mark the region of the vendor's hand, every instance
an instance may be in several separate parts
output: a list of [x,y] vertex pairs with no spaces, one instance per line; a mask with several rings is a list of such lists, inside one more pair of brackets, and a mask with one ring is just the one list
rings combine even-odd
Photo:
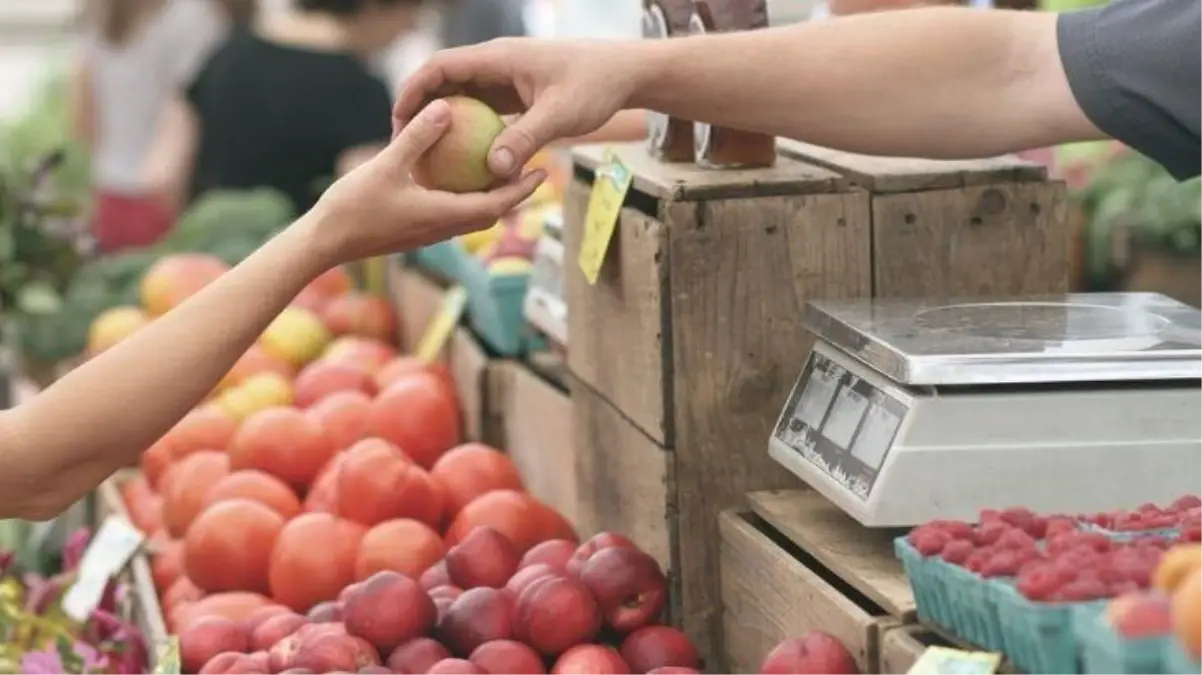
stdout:
[[506,37],[479,45],[438,52],[423,67],[405,81],[394,110],[394,129],[404,129],[423,104],[435,97],[461,93],[482,100],[502,114],[519,114],[495,142],[488,161],[496,176],[507,179],[528,162],[539,149],[557,139],[583,136],[598,129],[628,103],[634,91],[639,64],[624,44],[580,41],[553,41]]
[[489,227],[528,197],[547,176],[543,171],[535,171],[487,192],[460,194],[425,189],[413,182],[410,172],[415,161],[447,132],[451,120],[446,102],[436,101],[422,109],[385,149],[338,180],[326,191],[308,217],[321,249],[331,265],[414,248]]

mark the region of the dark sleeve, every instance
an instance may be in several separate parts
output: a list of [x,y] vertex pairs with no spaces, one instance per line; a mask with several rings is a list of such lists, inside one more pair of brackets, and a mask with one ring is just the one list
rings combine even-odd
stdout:
[[336,106],[330,128],[336,153],[361,146],[389,142],[392,133],[391,120],[392,97],[386,85],[381,81],[365,72],[360,77],[346,77],[346,86],[342,88],[341,100],[332,102]]
[[521,37],[526,33],[522,13],[522,3],[516,0],[468,0],[464,2],[451,3],[444,14],[443,43],[445,47],[451,48],[476,44],[500,37]]
[[1197,0],[1115,0],[1098,8],[1062,14],[1058,21],[1058,40],[1061,59],[1073,94],[1088,118],[1102,131],[1160,163],[1180,181],[1198,175],[1202,164],[1202,145],[1199,134],[1202,99],[1202,66],[1198,57],[1202,42],[1202,4]]

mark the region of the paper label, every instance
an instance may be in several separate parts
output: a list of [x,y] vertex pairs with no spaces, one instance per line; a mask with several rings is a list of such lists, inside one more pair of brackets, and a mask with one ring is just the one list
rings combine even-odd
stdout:
[[580,267],[590,285],[595,285],[615,230],[622,205],[633,178],[631,172],[612,150],[607,152],[606,163],[597,170],[588,207],[579,258]]
[[65,612],[76,621],[85,621],[100,602],[109,580],[123,569],[144,541],[144,535],[123,518],[111,515],[105,521],[85,551],[74,583],[64,596],[62,606]]
[[438,314],[432,321],[422,338],[416,350],[417,358],[426,363],[431,363],[435,361],[449,340],[463,313],[466,305],[467,293],[465,288],[457,285],[448,290],[444,296],[443,303]]
[[966,651],[943,647],[929,646],[909,670],[909,675],[987,675],[996,673],[1001,663],[1002,655],[995,653]]

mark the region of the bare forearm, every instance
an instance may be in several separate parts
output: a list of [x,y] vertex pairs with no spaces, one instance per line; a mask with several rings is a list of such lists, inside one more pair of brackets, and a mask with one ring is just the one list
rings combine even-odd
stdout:
[[305,284],[327,267],[328,258],[313,243],[310,224],[303,219],[201,292],[114,347],[75,370],[29,402],[0,416],[0,516],[48,516],[77,499],[121,466],[129,464],[203,398]]
[[955,8],[934,8],[864,15],[741,34],[645,42],[637,46],[638,90],[630,103],[684,117],[785,136],[828,147],[870,154],[954,158],[986,156],[1064,141],[1099,137],[1077,106],[1059,65],[1054,15],[1045,13],[990,11]]

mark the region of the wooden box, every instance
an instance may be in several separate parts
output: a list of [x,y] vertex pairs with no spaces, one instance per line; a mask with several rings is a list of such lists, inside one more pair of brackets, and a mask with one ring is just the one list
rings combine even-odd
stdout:
[[571,400],[563,383],[556,381],[545,372],[525,363],[511,362],[506,364],[499,407],[503,418],[504,447],[522,475],[527,491],[556,509],[573,523],[577,523],[577,489]]
[[717,517],[722,510],[740,506],[747,491],[803,486],[767,456],[769,434],[814,340],[800,324],[808,300],[878,296],[944,296],[1065,290],[1062,187],[1042,181],[1042,169],[1013,160],[965,163],[926,163],[922,173],[873,174],[870,167],[856,174],[828,155],[821,166],[785,155],[771,169],[716,171],[653,162],[640,145],[613,148],[634,176],[596,285],[589,284],[577,264],[594,173],[605,160],[603,148],[579,148],[565,206],[565,280],[572,344],[567,358],[576,424],[580,529],[623,529],[644,538],[639,543],[667,556],[675,593],[675,620],[711,657],[720,641]]

